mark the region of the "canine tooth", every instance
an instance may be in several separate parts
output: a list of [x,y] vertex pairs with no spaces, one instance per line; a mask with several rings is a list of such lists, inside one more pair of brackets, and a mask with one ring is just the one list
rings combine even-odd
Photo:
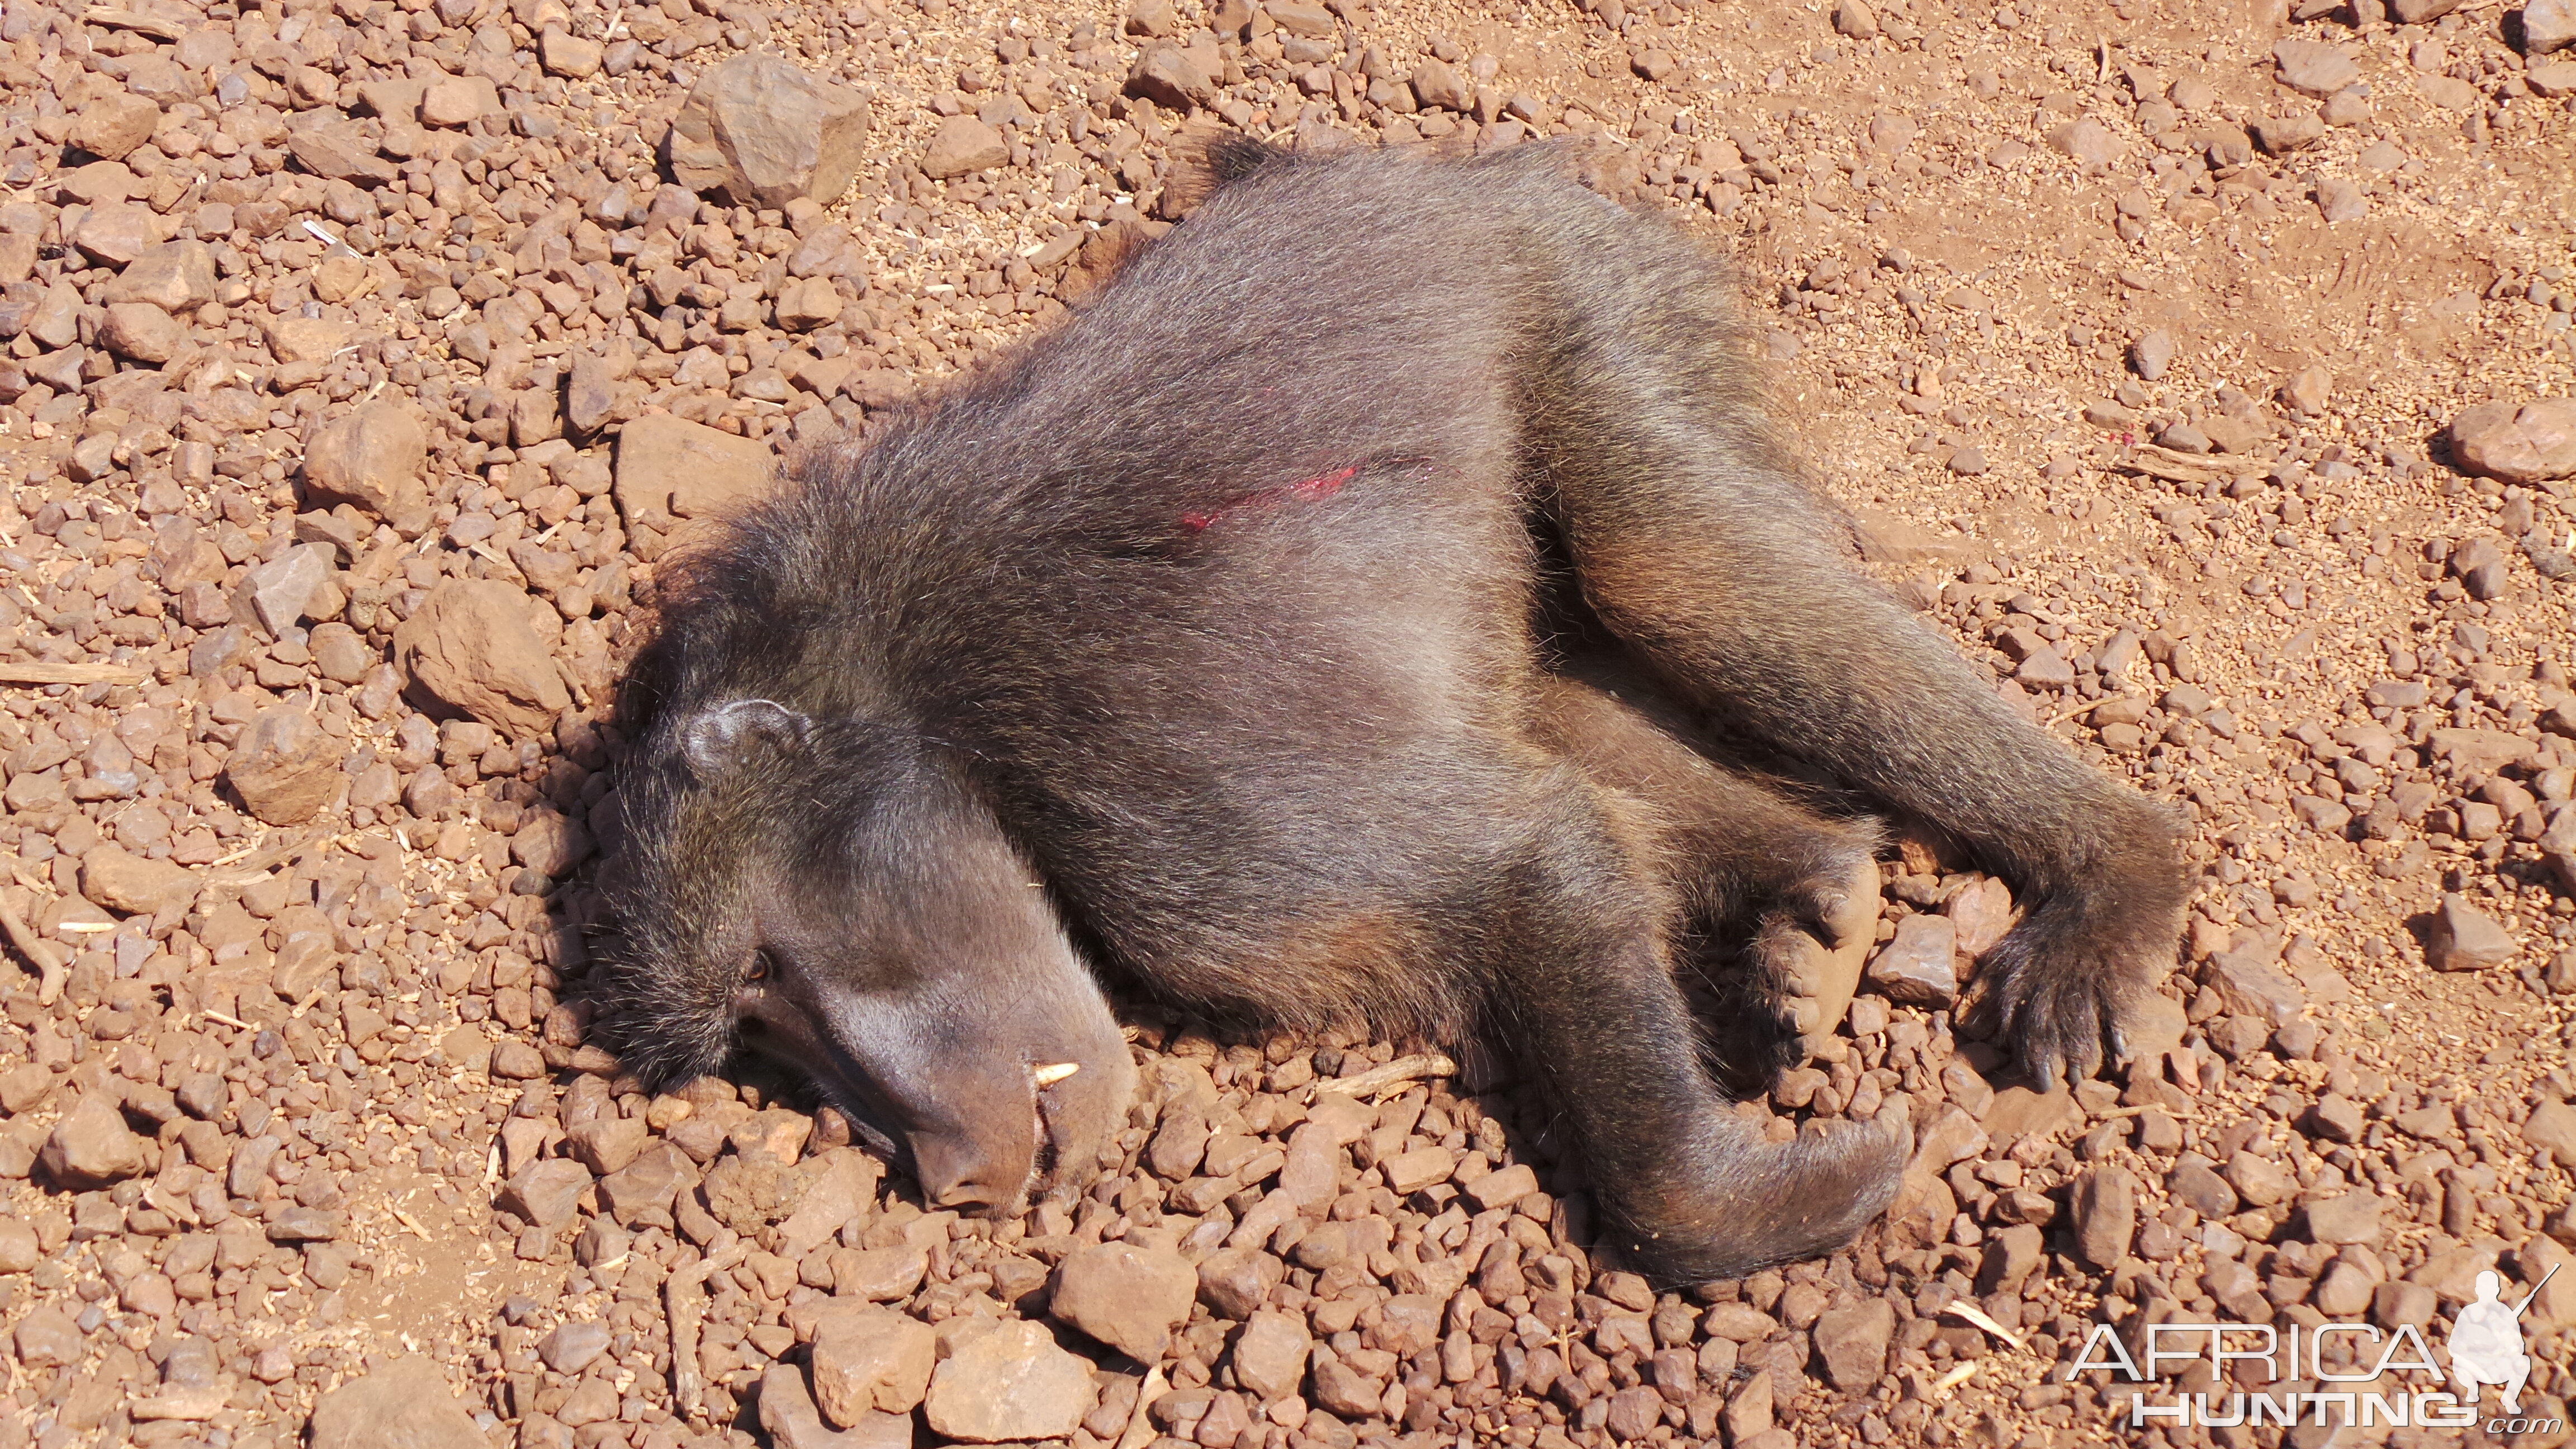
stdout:
[[1035,1067],[1032,1071],[1032,1077],[1037,1086],[1043,1088],[1067,1079],[1077,1073],[1080,1068],[1079,1062],[1065,1062]]

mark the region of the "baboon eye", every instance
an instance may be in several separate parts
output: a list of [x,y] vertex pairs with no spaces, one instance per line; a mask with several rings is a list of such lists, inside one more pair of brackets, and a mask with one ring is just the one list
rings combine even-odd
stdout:
[[742,970],[742,981],[747,984],[759,984],[769,979],[773,973],[773,963],[765,950],[756,950],[748,956]]

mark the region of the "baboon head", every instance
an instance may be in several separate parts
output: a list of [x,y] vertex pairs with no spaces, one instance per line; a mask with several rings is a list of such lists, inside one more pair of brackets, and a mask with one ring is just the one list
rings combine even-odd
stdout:
[[882,1147],[907,1149],[926,1198],[934,1204],[1017,1215],[1035,1194],[1072,1192],[1093,1176],[1101,1143],[1120,1126],[1136,1079],[1118,1024],[1065,934],[1039,879],[959,772],[917,734],[868,721],[811,717],[774,701],[742,699],[666,712],[638,746],[621,789],[628,845],[606,884],[625,942],[611,958],[609,1030],[630,1069],[664,1082],[715,1069],[738,1046],[778,1058],[811,1075]]

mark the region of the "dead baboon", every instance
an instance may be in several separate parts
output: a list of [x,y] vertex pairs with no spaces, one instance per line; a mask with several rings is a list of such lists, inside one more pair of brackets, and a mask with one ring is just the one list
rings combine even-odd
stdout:
[[[785,1056],[907,1149],[929,1200],[1006,1212],[1090,1177],[1134,1080],[1095,967],[1199,1012],[1316,1029],[1347,1018],[1452,1042],[1481,1034],[1547,1088],[1617,1241],[1660,1281],[1710,1280],[1838,1246],[1888,1202],[1907,1147],[1898,1119],[1768,1143],[1715,1087],[1675,976],[1674,941],[1703,926],[1749,944],[1757,966],[1848,933],[1875,837],[1700,758],[1655,718],[1718,718],[1898,816],[1932,823],[2015,885],[2029,915],[1984,961],[1998,1022],[2041,1081],[2094,1072],[2129,1000],[2174,953],[2184,888],[2170,820],[2011,713],[1951,649],[1842,561],[1836,512],[1805,489],[1765,425],[1719,271],[1679,233],[1580,189],[1546,147],[1447,163],[1389,153],[1286,156],[1241,143],[1217,154],[1229,182],[1070,322],[860,446],[815,456],[677,585],[634,683],[644,723],[620,791],[628,839],[612,892],[626,943],[609,968],[610,1028],[631,1065],[663,1078],[713,1068],[738,1044]],[[1639,682],[1661,707],[1614,700],[1593,669]]]

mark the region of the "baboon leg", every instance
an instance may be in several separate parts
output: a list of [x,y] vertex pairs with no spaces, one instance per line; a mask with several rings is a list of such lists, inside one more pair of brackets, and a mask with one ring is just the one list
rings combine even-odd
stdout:
[[1537,384],[1550,400],[1532,435],[1542,505],[1560,534],[1587,605],[1677,696],[1947,832],[2011,882],[2028,909],[2022,924],[1985,956],[1978,983],[1987,1022],[2017,1041],[2023,1066],[2043,1084],[2097,1070],[2107,1034],[2117,1052],[2122,1010],[2174,957],[2187,890],[2171,815],[2097,773],[2003,704],[1954,651],[1838,555],[1839,522],[1762,435],[1723,300],[1712,286],[1673,285],[1705,267],[1680,241],[1603,230],[1559,322],[1567,336]]
[[1730,1109],[1701,1068],[1694,1024],[1660,940],[1671,902],[1636,867],[1592,786],[1568,770],[1534,813],[1533,845],[1512,870],[1503,908],[1494,913],[1494,1025],[1503,1042],[1543,1081],[1600,1200],[1614,1239],[1650,1276],[1667,1285],[1715,1280],[1839,1247],[1884,1208],[1894,1191],[1911,1139],[1900,1113],[1870,1124],[1844,1124],[1775,1144]]
[[1740,969],[1702,974],[1723,1008],[1708,1024],[1714,1069],[1729,1092],[1750,1096],[1841,1022],[1874,941],[1880,901],[1874,829],[1822,816],[1755,778],[1716,764],[1654,722],[1663,702],[1628,681],[1579,667],[1581,678],[1553,677],[1544,688],[1542,733],[1595,783],[1636,801],[1643,839],[1638,849],[1678,894],[1680,909],[1704,939],[1686,952],[1703,962],[1740,943]]

